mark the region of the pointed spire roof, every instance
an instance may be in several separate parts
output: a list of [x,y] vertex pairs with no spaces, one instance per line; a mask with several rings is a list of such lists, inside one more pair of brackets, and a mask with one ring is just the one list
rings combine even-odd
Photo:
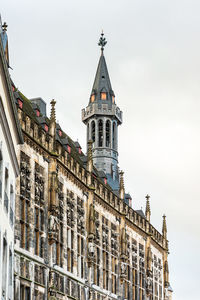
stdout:
[[[98,45],[101,46],[101,54],[98,65],[94,82],[92,89],[90,100],[90,102],[103,101],[104,103],[106,102],[110,102],[114,101],[114,92],[113,92],[107,67],[106,61],[104,55],[104,47],[107,43],[104,37],[103,38],[104,34],[102,32]],[[101,97],[101,93],[106,93],[106,99]],[[95,98],[92,97],[94,94]]]

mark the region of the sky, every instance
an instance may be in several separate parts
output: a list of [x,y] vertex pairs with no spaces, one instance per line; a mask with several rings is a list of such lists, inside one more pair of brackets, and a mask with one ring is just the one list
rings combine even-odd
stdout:
[[166,213],[170,253],[169,258],[170,282],[174,291],[172,300],[199,300],[200,270],[199,250],[200,246],[200,135],[200,54],[200,0],[100,0],[60,0],[54,1],[48,0],[21,1],[1,0],[0,9],[2,20],[8,22],[8,27],[11,75],[16,85],[28,98],[41,97],[49,104],[52,98],[56,99],[57,119],[63,130],[80,143],[85,151],[86,139],[86,127],[81,121],[81,109],[87,106],[100,54],[100,50],[97,44],[102,28],[108,41],[104,51],[112,85],[116,98],[117,104],[123,112],[123,123],[119,129],[119,166],[125,173],[125,188],[132,196],[134,209],[145,208],[145,197],[147,193],[151,196],[151,222],[160,232],[162,227],[162,215]]

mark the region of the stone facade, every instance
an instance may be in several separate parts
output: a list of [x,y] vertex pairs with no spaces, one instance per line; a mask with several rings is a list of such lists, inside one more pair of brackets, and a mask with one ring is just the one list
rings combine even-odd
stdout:
[[93,154],[92,141],[88,140],[88,151],[86,157],[82,152],[79,143],[72,141],[69,137],[56,122],[55,109],[55,100],[51,101],[52,109],[50,119],[41,114],[39,102],[29,100],[18,91],[14,87],[19,119],[24,137],[24,144],[18,148],[18,159],[20,163],[20,178],[17,183],[16,190],[15,258],[15,300],[73,299],[90,300],[116,299],[141,300],[145,299],[158,300],[168,300],[170,296],[169,273],[167,260],[168,252],[167,230],[165,216],[163,220],[163,230],[161,235],[150,223],[150,205],[148,195],[145,215],[126,204],[124,200],[125,192],[122,171],[119,178],[119,190],[117,194],[104,179],[93,164]]
[[[150,221],[150,207],[149,196],[147,196],[146,212],[137,211],[125,203],[125,191],[122,171],[117,175],[118,187],[117,192],[106,179],[110,173],[102,165],[95,163],[95,155],[100,156],[99,150],[110,151],[109,164],[114,162],[117,169],[117,157],[112,158],[117,148],[116,143],[113,151],[112,132],[109,138],[110,143],[106,148],[106,122],[103,123],[104,131],[102,142],[98,147],[94,146],[97,140],[88,134],[87,157],[82,151],[78,142],[73,142],[56,121],[55,99],[51,101],[51,113],[49,119],[46,115],[45,104],[41,98],[27,99],[13,84],[13,88],[18,115],[25,143],[17,148],[17,155],[20,168],[20,176],[16,182],[15,229],[14,300],[66,300],[70,299],[85,300],[109,300],[113,299],[128,300],[169,300],[171,296],[169,281],[167,229],[165,215],[163,219],[163,229],[161,234],[153,227]],[[105,87],[98,89],[96,82],[90,98],[91,109],[95,108],[95,96],[99,102],[105,101],[99,109],[101,113],[101,119],[116,122],[116,128],[122,121],[121,111],[116,106],[108,75],[107,68],[104,62],[103,67],[107,81]],[[83,113],[83,119],[86,123],[100,120],[89,113],[87,118],[87,109]]]

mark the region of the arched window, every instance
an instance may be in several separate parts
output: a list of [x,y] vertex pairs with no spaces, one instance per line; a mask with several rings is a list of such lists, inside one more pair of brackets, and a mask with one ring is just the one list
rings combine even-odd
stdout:
[[116,127],[116,123],[114,121],[113,124],[113,138],[112,145],[113,149],[117,150],[116,149],[116,129],[117,131]]
[[91,126],[91,138],[94,143],[95,141],[95,121],[92,121]]
[[103,146],[103,124],[102,120],[99,120],[98,125],[98,146],[101,147]]
[[88,122],[87,129],[87,142],[89,139],[89,124]]
[[106,100],[107,99],[107,95],[106,92],[101,92],[101,100]]
[[106,122],[106,147],[110,147],[110,122],[108,119]]
[[3,257],[2,264],[3,262],[2,269],[2,291],[4,291],[6,297],[7,278],[7,242],[5,236],[3,239]]
[[90,100],[91,98],[91,102],[94,102],[95,100],[95,94],[92,94]]

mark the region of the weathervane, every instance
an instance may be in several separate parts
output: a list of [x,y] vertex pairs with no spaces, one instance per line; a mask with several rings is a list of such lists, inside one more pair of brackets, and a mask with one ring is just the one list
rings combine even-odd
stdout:
[[106,39],[104,38],[104,34],[102,30],[101,36],[99,40],[99,41],[98,45],[102,47],[101,48],[102,54],[104,49],[104,48],[107,43]]

